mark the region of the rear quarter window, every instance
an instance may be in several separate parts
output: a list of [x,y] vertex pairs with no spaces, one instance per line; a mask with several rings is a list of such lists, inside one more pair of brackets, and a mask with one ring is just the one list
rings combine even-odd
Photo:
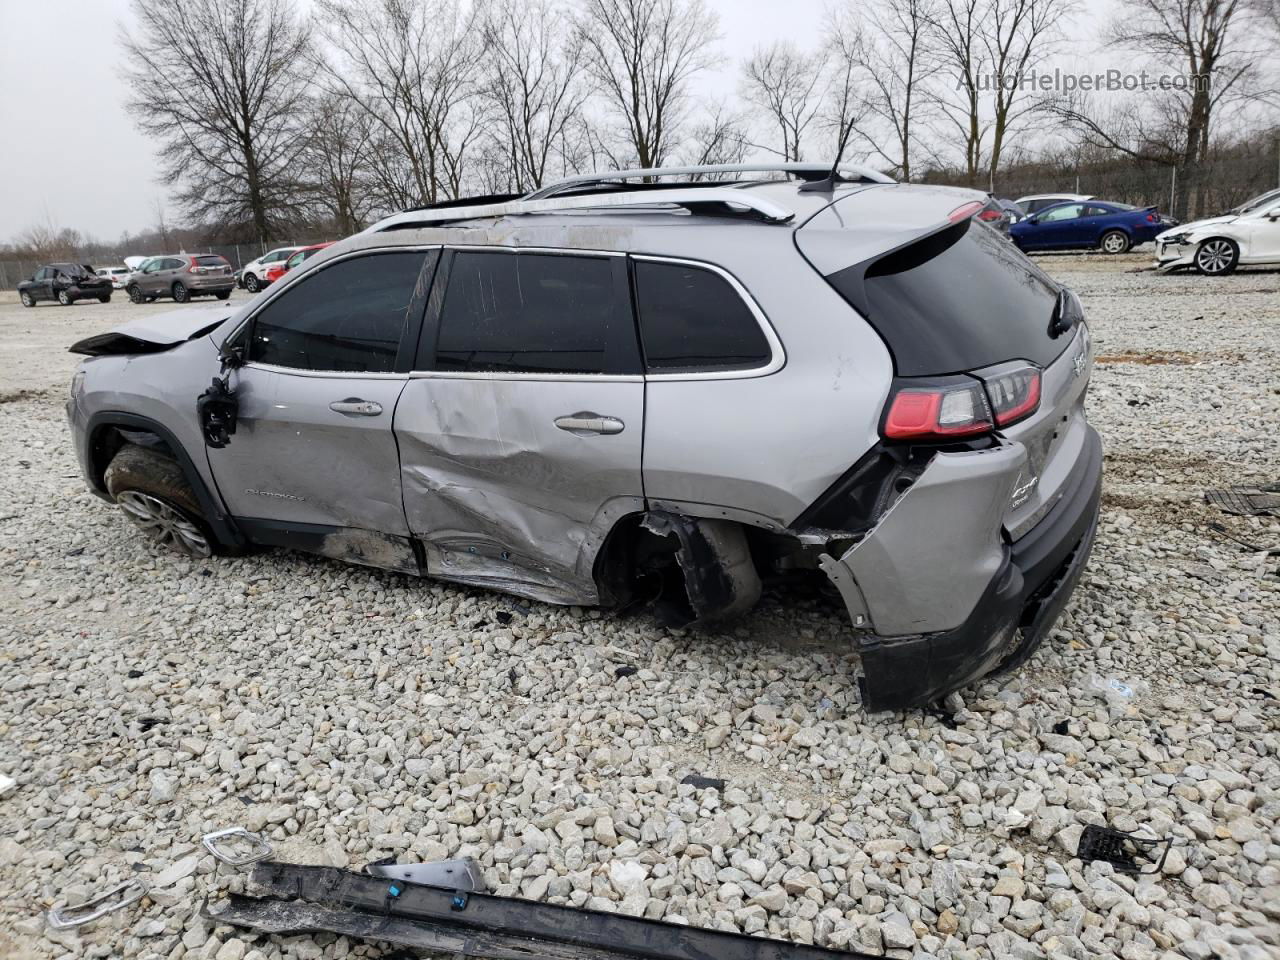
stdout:
[[713,270],[682,263],[637,260],[634,267],[636,299],[646,370],[653,374],[717,371],[749,370],[766,366],[772,359],[771,347],[755,315],[731,283]]

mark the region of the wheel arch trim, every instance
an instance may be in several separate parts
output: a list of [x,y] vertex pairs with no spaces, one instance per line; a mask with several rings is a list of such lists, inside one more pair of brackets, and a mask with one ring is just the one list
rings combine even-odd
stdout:
[[119,427],[152,433],[162,440],[181,468],[185,479],[190,485],[200,505],[204,518],[218,539],[229,546],[243,546],[248,542],[232,517],[226,512],[220,500],[208,487],[185,448],[168,428],[152,418],[123,411],[99,411],[90,417],[85,427],[86,446],[85,457],[90,481],[98,492],[106,493],[103,478],[109,462],[102,453],[100,439],[104,430]]

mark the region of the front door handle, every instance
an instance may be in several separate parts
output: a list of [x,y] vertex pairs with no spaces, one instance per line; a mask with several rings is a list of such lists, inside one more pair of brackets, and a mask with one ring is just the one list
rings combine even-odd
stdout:
[[610,435],[621,433],[625,427],[623,421],[613,417],[599,415],[593,412],[580,412],[574,414],[555,418],[554,423],[558,428],[581,436],[593,434]]
[[375,401],[368,401],[358,398],[350,397],[340,401],[335,401],[329,404],[330,409],[341,414],[355,416],[379,416],[383,410],[382,405]]

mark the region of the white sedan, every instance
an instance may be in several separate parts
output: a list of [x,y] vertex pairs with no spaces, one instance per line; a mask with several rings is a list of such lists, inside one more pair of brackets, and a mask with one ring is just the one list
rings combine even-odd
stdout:
[[1280,264],[1280,188],[1260,195],[1222,216],[1186,223],[1161,233],[1155,238],[1157,267],[1163,272],[1192,266],[1204,275],[1226,275],[1239,265],[1262,264]]

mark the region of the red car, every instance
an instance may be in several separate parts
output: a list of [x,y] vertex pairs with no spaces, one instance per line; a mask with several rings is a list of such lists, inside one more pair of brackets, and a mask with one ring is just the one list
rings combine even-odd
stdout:
[[271,265],[266,271],[264,278],[266,284],[272,284],[289,271],[314,255],[321,250],[331,245],[332,241],[298,248],[283,264]]

